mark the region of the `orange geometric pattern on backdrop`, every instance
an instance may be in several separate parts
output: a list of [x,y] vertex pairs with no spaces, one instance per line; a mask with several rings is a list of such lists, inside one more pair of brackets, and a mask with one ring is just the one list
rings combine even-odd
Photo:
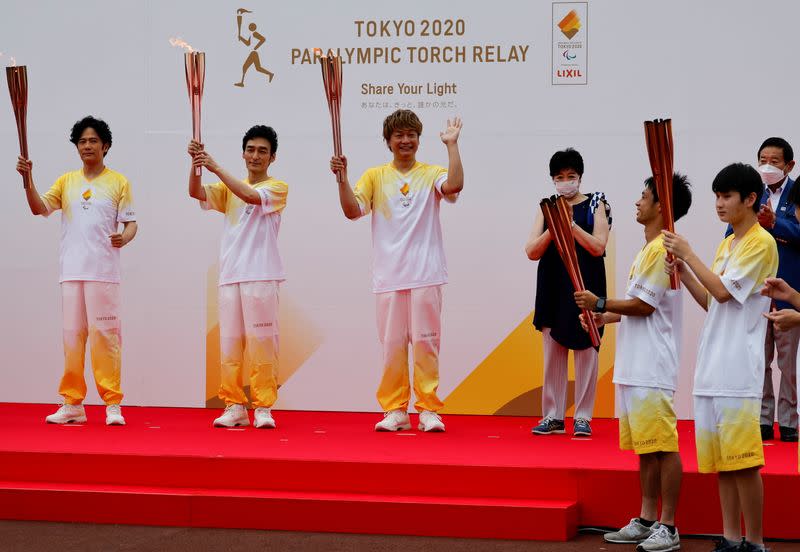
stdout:
[[558,24],[560,29],[565,36],[570,39],[580,30],[581,26],[580,18],[575,10],[571,10]]

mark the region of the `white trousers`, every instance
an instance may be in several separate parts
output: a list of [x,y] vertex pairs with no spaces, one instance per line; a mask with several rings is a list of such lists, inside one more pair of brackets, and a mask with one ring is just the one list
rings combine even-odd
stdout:
[[[564,420],[567,404],[568,374],[568,358],[569,350],[554,340],[550,334],[550,328],[542,328],[544,356],[544,372],[542,396],[542,414],[560,420]],[[591,347],[586,349],[573,351],[575,370],[575,418],[592,419],[596,393],[596,385],[598,369],[598,352]]]
[[376,395],[384,411],[408,408],[411,392],[409,379],[408,352],[409,342],[412,349],[414,377],[413,384],[416,397],[415,407],[417,411],[439,411],[444,405],[437,395],[439,380],[438,359],[440,343],[442,296],[441,286],[424,287],[376,294],[377,321],[379,338],[383,348],[383,375]]
[[218,293],[221,358],[221,381],[219,396],[227,405],[248,403],[243,384],[243,365],[246,359],[251,370],[249,380],[253,407],[271,407],[277,398],[278,342],[278,299],[279,284],[275,281],[253,281],[219,286]]
[[120,284],[114,283],[87,281],[66,281],[61,284],[62,300],[64,363],[64,372],[58,389],[66,404],[77,405],[83,403],[87,390],[84,374],[84,367],[86,343],[88,338],[91,350],[91,364],[98,393],[106,404],[119,404],[123,397],[120,387],[121,379],[121,330],[119,314],[120,310]]

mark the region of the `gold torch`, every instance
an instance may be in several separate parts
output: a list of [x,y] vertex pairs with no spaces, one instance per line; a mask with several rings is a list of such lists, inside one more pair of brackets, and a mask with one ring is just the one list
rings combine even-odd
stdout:
[[[332,54],[320,57],[320,61],[322,72],[323,83],[331,117],[334,155],[338,157],[342,156],[341,129],[341,123],[340,119],[341,109],[342,85],[342,62],[341,57]],[[341,183],[343,178],[340,170],[337,174],[337,182]]]
[[[201,104],[204,84],[205,70],[205,56],[204,52],[195,51],[190,45],[180,38],[170,38],[169,41],[172,46],[180,47],[184,49],[185,73],[188,93],[190,101],[192,114],[192,123],[193,139],[198,142],[201,142]],[[202,171],[201,167],[195,167],[195,175],[200,176]]]
[[[571,229],[573,222],[566,199],[562,195],[555,199],[547,198],[541,200],[540,204],[547,226],[550,231],[558,253],[564,264],[575,291],[585,291],[585,287],[578,261],[574,238]],[[601,342],[599,330],[590,311],[584,309],[583,314],[593,347],[598,348]]]
[[[674,233],[674,213],[672,201],[673,181],[674,174],[673,170],[674,154],[671,119],[658,119],[644,122],[646,145],[653,176],[664,222],[664,229]],[[670,277],[671,289],[675,290],[680,289],[680,276],[676,271]],[[668,253],[667,257],[671,262],[675,257]]]
[[[28,159],[27,129],[26,119],[27,111],[27,98],[28,86],[26,66],[13,66],[6,67],[6,73],[10,96],[17,126],[20,154],[23,158]],[[30,172],[23,176],[23,185],[26,190],[32,185]]]
[[[201,142],[201,104],[204,84],[205,68],[205,56],[204,52],[190,51],[184,53],[186,79],[188,92],[190,100],[192,113],[192,123],[193,139],[198,142]],[[202,171],[201,167],[195,167],[195,175],[200,176]]]

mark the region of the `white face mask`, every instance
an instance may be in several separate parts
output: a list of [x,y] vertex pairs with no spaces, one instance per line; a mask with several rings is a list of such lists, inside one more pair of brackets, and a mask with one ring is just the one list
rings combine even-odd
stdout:
[[557,193],[565,198],[570,199],[575,196],[578,192],[579,186],[579,180],[569,180],[567,181],[554,181]]
[[778,184],[785,176],[784,172],[780,169],[770,164],[766,164],[758,166],[758,172],[760,173],[762,181],[766,186]]

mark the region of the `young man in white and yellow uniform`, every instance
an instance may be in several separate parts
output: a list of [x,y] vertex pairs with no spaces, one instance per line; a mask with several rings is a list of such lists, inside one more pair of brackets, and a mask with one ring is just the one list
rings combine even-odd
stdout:
[[[765,191],[759,172],[749,165],[738,163],[723,168],[711,184],[716,197],[716,211],[721,221],[729,223],[734,231],[720,243],[710,268],[705,266],[682,236],[664,231],[664,247],[679,260],[667,268],[680,271],[682,281],[697,303],[708,312],[700,338],[694,382],[694,410],[698,468],[701,473],[718,473],[719,491],[723,522],[724,536],[717,544],[717,550],[763,550],[763,486],[760,470],[764,463],[760,424],[760,413],[765,365],[763,350],[770,299],[760,294],[766,279],[775,277],[778,265],[778,254],[775,240],[758,222],[759,200]],[[746,540],[742,539],[741,521],[744,517]]]
[[[286,205],[288,187],[286,183],[270,176],[267,171],[275,159],[278,144],[277,135],[271,127],[257,125],[248,130],[242,141],[243,156],[248,174],[246,181],[236,178],[221,168],[199,143],[192,141],[187,151],[194,158],[189,180],[189,195],[201,202],[202,209],[219,211],[225,215],[221,245],[218,294],[221,361],[221,383],[218,396],[227,404],[224,413],[213,422],[215,427],[246,426],[250,424],[243,384],[242,370],[246,354],[250,370],[250,386],[255,428],[276,428],[271,409],[277,397],[278,343],[278,301],[279,283],[286,279],[278,247],[278,237],[282,212]],[[194,169],[202,165],[218,177],[220,181],[204,186]]]
[[414,369],[415,408],[420,413],[418,426],[421,431],[444,431],[445,427],[437,413],[444,405],[437,395],[439,380],[438,359],[441,335],[442,286],[448,281],[439,214],[441,199],[454,202],[463,187],[463,169],[457,143],[462,124],[456,117],[439,136],[448,151],[448,168],[426,164],[415,159],[423,126],[415,113],[399,109],[387,117],[383,125],[383,137],[393,156],[392,162],[366,170],[352,190],[347,176],[347,160],[343,157],[332,157],[330,166],[334,173],[341,171],[339,190],[341,208],[348,219],[353,220],[371,213],[373,250],[373,290],[376,294],[378,335],[383,349],[383,375],[376,395],[385,415],[375,426],[376,431],[396,431],[411,428],[408,410],[411,393],[408,370],[408,345],[411,344]]
[[[640,514],[621,529],[604,535],[606,542],[637,544],[639,550],[667,552],[680,549],[680,539],[675,524],[675,514],[681,483],[682,469],[678,445],[677,419],[674,408],[674,395],[677,385],[682,325],[682,295],[680,290],[672,290],[666,270],[666,253],[661,232],[664,228],[661,205],[653,179],[649,178],[636,205],[636,221],[643,225],[646,244],[636,257],[632,266],[624,299],[599,298],[587,291],[574,293],[579,308],[595,311],[594,318],[598,325],[619,322],[613,380],[617,388],[620,446],[621,450],[632,450],[638,455],[642,498]],[[686,177],[677,173],[673,177],[672,203],[675,220],[685,216],[691,204],[691,191]],[[661,516],[657,514],[661,497]]]
[[[63,174],[46,193],[40,196],[32,183],[26,190],[27,202],[33,214],[47,216],[61,209],[60,276],[62,295],[63,336],[65,366],[59,389],[64,401],[59,410],[45,419],[49,423],[83,423],[87,420],[83,404],[87,390],[84,374],[85,353],[87,337],[91,347],[91,364],[98,393],[106,405],[106,425],[125,425],[120,406],[123,396],[121,384],[120,262],[120,249],[134,238],[137,228],[130,183],[123,175],[104,166],[104,158],[112,144],[111,130],[104,121],[88,116],[74,124],[69,139],[75,146],[83,164],[81,169]],[[17,170],[24,175],[32,172],[32,162],[19,156]]]

